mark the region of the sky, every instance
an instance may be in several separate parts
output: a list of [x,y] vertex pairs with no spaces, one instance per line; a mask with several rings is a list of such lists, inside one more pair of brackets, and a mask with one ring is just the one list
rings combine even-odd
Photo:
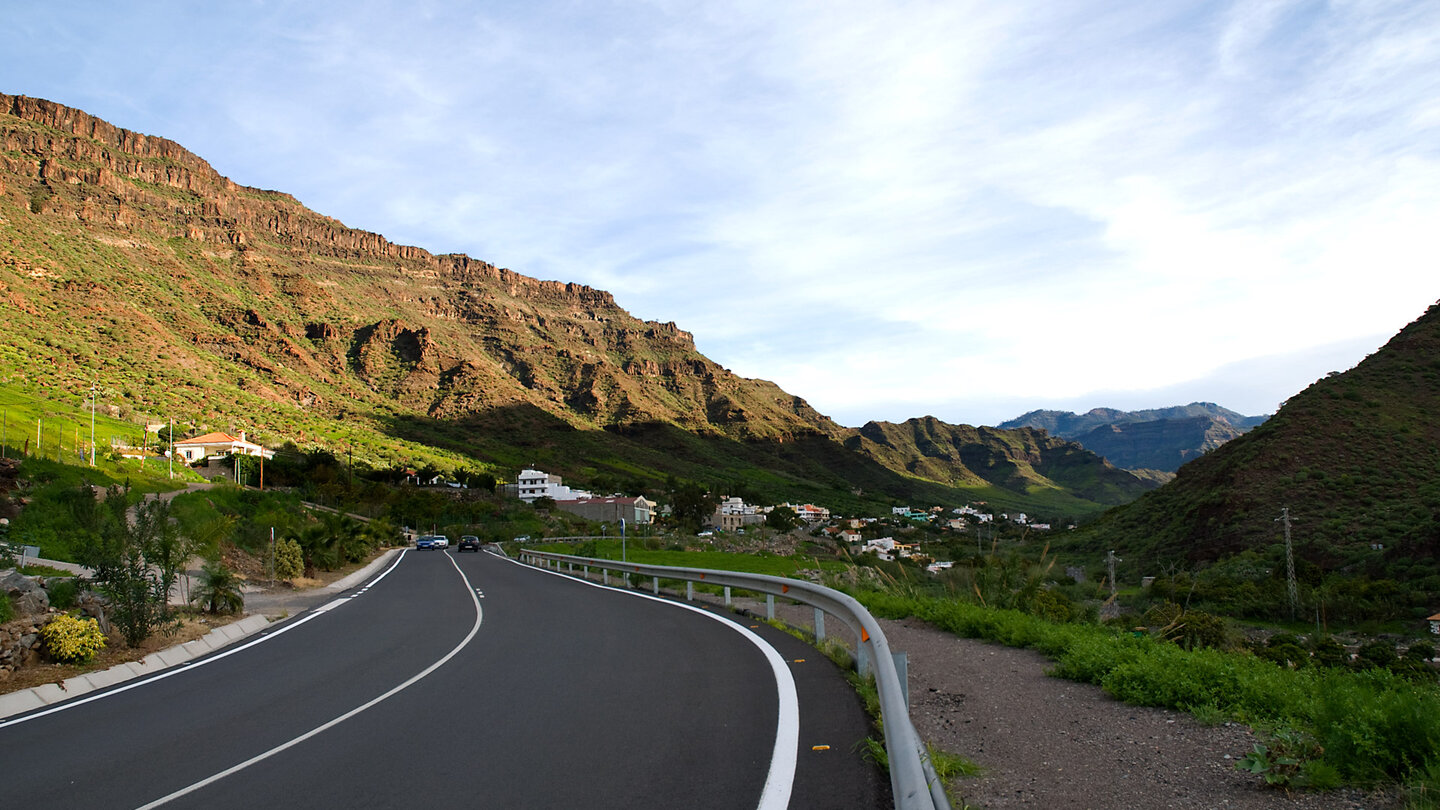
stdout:
[[1034,409],[1153,408],[1207,400],[1249,415],[1267,414],[1318,378],[1353,366],[1440,299],[1440,2],[1353,1],[1070,0],[793,2],[313,0],[169,1],[1,0],[0,91],[63,102],[128,129],[175,140],[239,184],[288,192],[315,211],[433,253],[463,253],[530,276],[603,288],[637,318],[679,324],[707,356],[741,376],[771,380],[846,426],[930,415],[951,423],[994,424]]

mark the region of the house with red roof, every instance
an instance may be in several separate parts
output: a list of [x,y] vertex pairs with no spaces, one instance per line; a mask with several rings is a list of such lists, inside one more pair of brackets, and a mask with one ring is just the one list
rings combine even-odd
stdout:
[[214,457],[233,455],[258,456],[266,459],[274,457],[274,451],[247,440],[245,431],[237,437],[221,432],[212,432],[197,437],[175,442],[173,451],[186,462],[193,464]]

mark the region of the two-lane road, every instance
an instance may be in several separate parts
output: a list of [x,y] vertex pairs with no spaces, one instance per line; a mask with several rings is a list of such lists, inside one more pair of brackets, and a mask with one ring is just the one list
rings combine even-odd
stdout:
[[33,807],[453,807],[595,807],[771,808],[817,806],[791,797],[802,740],[790,660],[741,624],[697,609],[589,585],[486,555],[411,551],[366,586],[278,626],[252,641],[153,678],[0,723],[0,759],[6,766],[8,792]]

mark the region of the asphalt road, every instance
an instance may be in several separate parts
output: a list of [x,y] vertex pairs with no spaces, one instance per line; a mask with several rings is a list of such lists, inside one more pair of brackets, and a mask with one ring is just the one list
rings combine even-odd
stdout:
[[873,807],[885,804],[883,779],[853,749],[866,732],[857,701],[831,664],[791,638],[716,611],[593,586],[484,554],[410,551],[367,584],[207,659],[0,724],[0,758],[7,795],[30,807],[383,808],[416,807],[556,808],[698,808]]

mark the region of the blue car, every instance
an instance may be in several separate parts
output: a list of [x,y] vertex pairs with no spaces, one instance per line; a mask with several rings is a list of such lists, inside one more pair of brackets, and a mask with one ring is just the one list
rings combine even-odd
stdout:
[[442,545],[439,541],[440,537],[436,535],[420,535],[416,541],[416,549],[423,549],[443,548],[448,545],[448,542]]

